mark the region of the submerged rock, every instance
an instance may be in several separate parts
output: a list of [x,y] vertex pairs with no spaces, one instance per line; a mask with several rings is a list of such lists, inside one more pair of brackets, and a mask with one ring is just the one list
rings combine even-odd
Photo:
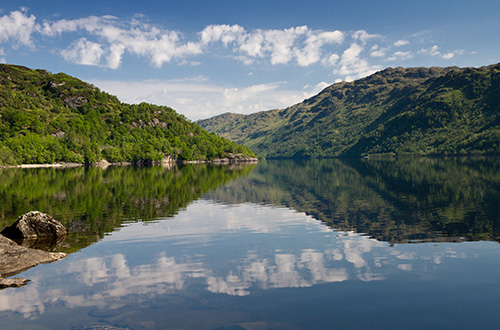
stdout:
[[4,229],[1,234],[7,237],[16,239],[25,238],[39,238],[37,237],[55,238],[63,236],[67,234],[66,228],[58,221],[49,215],[38,211],[32,211],[20,216],[18,220],[12,225]]
[[63,245],[66,240],[66,235],[61,237],[54,238],[50,237],[37,238],[17,239],[13,239],[18,245],[29,248],[36,249],[48,252],[53,252],[59,250]]

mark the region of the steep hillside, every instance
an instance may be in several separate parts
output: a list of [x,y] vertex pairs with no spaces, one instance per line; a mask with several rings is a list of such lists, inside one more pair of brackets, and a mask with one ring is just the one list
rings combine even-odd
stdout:
[[362,79],[350,83],[344,82],[329,86],[316,96],[285,109],[262,112],[249,115],[225,114],[197,122],[205,129],[248,146],[258,154],[271,158],[355,157],[376,154],[412,154],[427,155],[489,153],[500,154],[500,102],[499,98],[500,64],[477,68],[389,68]]
[[131,105],[122,103],[115,97],[106,93],[91,85],[62,73],[52,74],[44,70],[33,70],[20,66],[0,64],[0,165],[27,163],[48,163],[59,162],[94,163],[104,158],[111,162],[127,161],[142,162],[160,161],[167,158],[175,160],[202,161],[224,158],[235,154],[254,155],[248,148],[209,133],[168,107],[147,104]]

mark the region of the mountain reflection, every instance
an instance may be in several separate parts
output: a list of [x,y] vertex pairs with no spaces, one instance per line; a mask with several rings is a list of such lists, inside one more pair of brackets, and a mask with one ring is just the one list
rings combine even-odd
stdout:
[[442,159],[420,158],[401,158],[394,160],[363,160],[359,159],[343,160],[333,159],[296,161],[286,160],[261,162],[248,176],[232,182],[211,193],[207,197],[226,204],[234,204],[246,202],[290,207],[324,222],[334,229],[364,233],[379,240],[395,243],[422,242],[427,241],[457,242],[467,240],[489,240],[500,241],[500,158],[462,158]]
[[72,232],[57,250],[65,252],[73,252],[92,244],[119,227],[125,222],[136,221],[149,221],[162,217],[170,217],[207,192],[211,191],[237,177],[248,174],[255,165],[245,165],[218,166],[207,164],[195,164],[178,167],[164,168],[159,166],[153,167],[137,167],[79,168],[0,169],[0,229],[12,224],[20,215],[33,210],[37,210],[51,215],[60,221]]
[[385,242],[348,232],[343,233],[325,229],[324,225],[308,216],[288,209],[242,204],[227,211],[227,206],[198,200],[174,218],[153,223],[132,223],[104,238],[101,242],[50,266],[50,273],[44,272],[44,266],[28,270],[32,283],[21,290],[4,291],[0,297],[0,312],[16,311],[28,318],[43,314],[47,306],[63,304],[66,308],[95,307],[102,309],[116,309],[132,304],[136,306],[174,294],[181,299],[183,292],[203,291],[234,296],[246,296],[257,290],[308,287],[318,284],[349,281],[372,281],[389,279],[402,274],[430,279],[439,276],[436,268],[452,259],[479,258],[478,251],[464,249],[461,245],[444,244],[424,249],[414,249],[415,245],[400,245],[393,247]]

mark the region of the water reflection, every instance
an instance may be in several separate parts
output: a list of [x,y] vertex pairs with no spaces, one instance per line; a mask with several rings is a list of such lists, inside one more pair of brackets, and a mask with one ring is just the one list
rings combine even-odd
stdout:
[[[287,209],[245,204],[233,208],[200,200],[178,214],[174,219],[150,223],[131,223],[100,242],[55,264],[40,266],[25,273],[33,282],[25,288],[5,291],[0,294],[0,312],[16,312],[27,318],[40,318],[50,306],[64,305],[68,310],[88,307],[110,310],[150,303],[171,295],[195,297],[202,300],[209,293],[237,296],[247,296],[256,291],[283,288],[304,288],[320,284],[353,281],[367,282],[396,279],[402,276],[422,280],[446,280],[454,270],[449,268],[450,260],[458,259],[467,265],[476,258],[490,261],[489,267],[499,266],[500,254],[495,242],[472,246],[457,244],[390,245],[375,239],[349,232],[337,232],[329,229],[309,216]],[[493,275],[478,268],[479,280],[490,280]],[[459,281],[462,275],[454,274],[454,281]]]
[[[207,164],[198,164],[172,168],[154,167],[109,167],[105,169],[99,168],[76,168],[0,169],[0,228],[4,228],[14,222],[19,215],[35,210],[49,214],[63,223],[72,233],[61,246],[57,246],[59,251],[70,253],[90,245],[119,227],[126,221],[150,221],[160,217],[172,216],[205,193],[240,176],[248,174],[255,165],[216,166]],[[53,250],[54,246],[49,246],[45,249]]]
[[228,204],[236,204],[249,201],[262,204],[284,206],[306,213],[336,229],[365,233],[380,240],[397,243],[433,241],[438,242],[458,242],[466,240],[491,240],[500,241],[500,158],[428,159],[403,158],[395,160],[340,160],[274,161],[262,162],[253,172],[241,179],[230,183],[210,194],[209,198]]

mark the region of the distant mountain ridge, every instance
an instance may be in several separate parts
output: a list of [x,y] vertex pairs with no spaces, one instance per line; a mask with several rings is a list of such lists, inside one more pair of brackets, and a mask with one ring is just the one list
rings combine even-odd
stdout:
[[246,115],[227,113],[197,122],[202,128],[239,143],[246,145],[259,155],[271,158],[299,158],[354,157],[385,154],[441,155],[454,154],[500,154],[500,63],[478,68],[439,67],[423,68],[388,68],[372,75],[352,82],[343,82],[331,85],[317,95],[285,109],[272,110]]

